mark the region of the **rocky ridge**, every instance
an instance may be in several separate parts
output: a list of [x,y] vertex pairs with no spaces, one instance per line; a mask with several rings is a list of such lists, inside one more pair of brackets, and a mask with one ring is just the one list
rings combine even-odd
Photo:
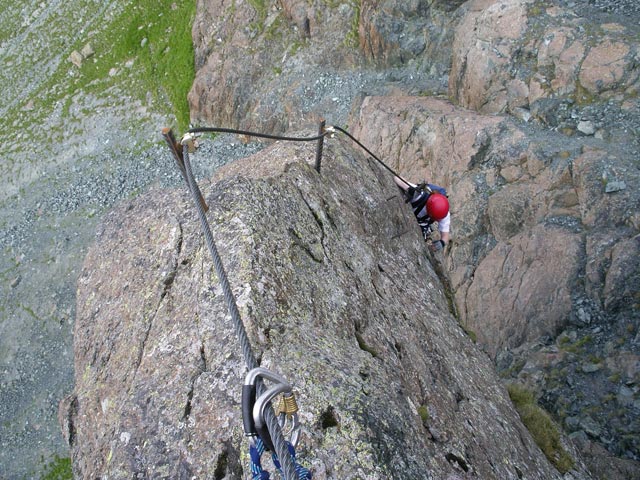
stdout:
[[[1,235],[3,289],[9,293],[3,300],[1,433],[0,469],[11,478],[34,474],[32,467],[55,452],[63,456],[66,449],[55,429],[55,406],[62,393],[72,388],[72,366],[62,353],[71,349],[75,281],[83,254],[102,212],[119,200],[138,193],[151,182],[179,181],[164,148],[153,148],[140,157],[139,146],[156,137],[158,128],[171,122],[144,103],[136,107],[136,118],[148,117],[143,128],[130,131],[127,84],[112,91],[107,103],[86,93],[72,99],[72,127],[58,136],[60,125],[71,126],[60,104],[51,118],[42,119],[35,131],[23,131],[3,144],[3,160],[28,157],[21,149],[28,145],[31,168],[8,178],[22,182],[33,172],[39,175],[36,185],[3,202]],[[228,63],[236,67],[247,64],[263,42],[277,51],[268,81],[243,85],[236,98],[259,97],[260,112],[243,125],[260,127],[260,118],[278,118],[271,123],[282,129],[323,116],[335,124],[354,125],[362,96],[393,93],[446,96],[454,30],[464,11],[460,1],[431,1],[427,2],[361,2],[359,11],[357,2],[283,2],[267,3],[264,17],[246,9],[252,20],[236,22],[239,28],[252,27],[249,39],[254,49],[242,50],[242,62]],[[602,313],[601,301],[583,295],[574,299],[570,326],[552,344],[546,336],[532,352],[530,344],[506,351],[495,359],[505,377],[517,372],[541,387],[540,400],[553,413],[555,404],[578,384],[577,411],[562,422],[590,456],[602,456],[638,437],[632,424],[611,443],[606,417],[613,412],[633,413],[638,383],[628,381],[637,373],[637,343],[634,339],[635,317],[609,330],[610,318]],[[31,110],[29,88],[45,78],[41,65],[61,64],[71,52],[63,46],[51,51],[45,41],[79,33],[94,6],[107,7],[106,2],[27,2],[18,9],[1,9],[0,20],[11,16],[19,19],[21,42],[11,43],[2,38],[0,53],[5,60],[3,94],[25,104],[18,117],[4,118],[20,124],[39,109]],[[619,92],[604,102],[595,94],[577,102],[570,97],[538,103],[537,109],[513,108],[512,114],[562,133],[543,138],[542,154],[551,164],[566,153],[563,142],[603,140],[604,148],[637,151],[638,119],[633,95],[621,101]],[[553,16],[576,26],[573,41],[603,30],[589,25],[621,25],[627,33],[614,26],[612,42],[626,36],[633,50],[625,56],[632,59],[637,44],[638,4],[635,0],[533,2],[528,10],[528,25],[554,5],[562,9]],[[625,177],[636,168],[619,167],[614,157],[598,172],[606,176],[598,181],[609,189],[624,187],[608,197],[628,195],[632,184]],[[215,158],[225,162],[254,150],[220,138]],[[290,41],[288,52],[260,29],[268,18]],[[39,20],[56,12],[72,26],[51,36],[52,23]],[[35,72],[16,76],[13,67],[40,59]],[[341,13],[329,15],[341,28],[324,28],[323,11],[338,7]],[[111,1],[100,23],[105,25],[122,4]],[[207,121],[194,107],[194,122],[223,123],[215,112]],[[331,66],[335,52],[345,56],[338,69]],[[546,20],[533,30],[537,35],[556,21]],[[521,123],[525,136],[539,131],[537,127]],[[552,57],[545,68],[550,72],[562,63]],[[241,107],[225,126],[244,118]],[[52,174],[43,168],[50,159],[57,165]],[[618,478],[631,478],[636,468],[631,467]],[[407,174],[423,175],[423,171],[408,166]],[[563,224],[572,219],[555,217],[550,222]],[[629,271],[629,290],[633,292],[633,271]],[[523,47],[529,56],[538,57],[525,43]],[[29,48],[26,54],[15,54],[15,48]],[[13,89],[28,79],[26,90]],[[232,89],[234,76],[222,85]],[[553,393],[547,396],[543,385],[549,384]],[[17,186],[13,183],[1,193],[7,194]],[[414,37],[403,34],[407,24]],[[629,268],[617,261],[614,269]],[[637,211],[637,203],[631,202],[630,211]],[[346,118],[353,106],[354,120]],[[608,470],[604,478],[613,478],[614,473]],[[609,259],[597,265],[606,269]],[[546,145],[557,145],[555,154]],[[608,465],[620,460],[605,458]],[[277,15],[284,7],[288,16]],[[500,171],[508,176],[512,167]],[[559,357],[563,362],[548,366]],[[48,57],[33,56],[48,51]],[[430,19],[413,15],[414,10]],[[135,151],[126,150],[130,141]],[[410,25],[417,21],[424,29]]]
[[[205,191],[213,233],[254,350],[262,365],[279,372],[295,384],[304,428],[297,455],[317,479],[350,478],[429,478],[450,480],[468,478],[563,478],[546,459],[523,426],[488,359],[473,344],[449,312],[447,300],[418,231],[408,228],[414,224],[389,174],[355,150],[352,143],[331,138],[325,146],[321,174],[314,169],[315,145],[276,143],[255,155],[222,168]],[[245,368],[220,288],[189,199],[180,191],[155,191],[120,206],[105,218],[85,261],[79,283],[75,339],[75,392],[61,407],[61,419],[70,444],[76,477],[122,478],[156,476],[170,478],[242,478],[246,476],[248,446],[241,432],[240,396]],[[591,478],[578,459],[565,478]]]

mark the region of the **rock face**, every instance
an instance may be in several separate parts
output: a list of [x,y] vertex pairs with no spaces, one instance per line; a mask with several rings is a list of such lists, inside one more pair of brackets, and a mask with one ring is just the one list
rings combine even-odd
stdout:
[[196,66],[196,79],[189,95],[192,122],[196,124],[224,124],[267,131],[281,131],[322,118],[337,124],[345,121],[353,100],[367,91],[382,93],[393,91],[397,85],[414,92],[445,91],[447,73],[451,61],[448,49],[454,33],[450,26],[459,15],[455,12],[460,1],[431,1],[373,0],[336,2],[293,0],[264,2],[260,10],[253,9],[252,2],[212,1],[200,1],[193,29]]
[[[440,100],[409,97],[375,97],[364,99],[358,118],[351,122],[354,134],[410,178],[425,178],[450,188],[454,234],[445,265],[462,325],[475,333],[479,344],[495,359],[504,376],[518,378],[545,392],[543,398],[562,417],[582,418],[594,407],[592,401],[580,399],[587,394],[608,398],[614,397],[622,386],[638,384],[637,307],[638,277],[638,172],[633,158],[623,151],[581,139],[569,139],[545,132],[529,132],[508,117],[483,117]],[[595,410],[600,429],[587,431],[591,440],[620,435],[638,428],[634,407],[617,411]],[[615,165],[635,187],[607,194],[608,172]],[[635,367],[627,370],[614,360],[628,355]],[[582,432],[584,427],[569,422],[569,431]]]
[[[304,429],[298,452],[301,462],[312,469],[316,479],[335,478],[405,479],[516,478],[539,479],[561,478],[534,443],[518,417],[488,358],[480,353],[449,312],[447,300],[411,216],[386,170],[355,152],[347,140],[332,139],[326,144],[321,175],[313,169],[314,147],[309,145],[275,143],[256,155],[223,168],[205,191],[215,238],[254,350],[264,366],[281,373],[296,386]],[[79,283],[75,344],[76,388],[60,411],[73,454],[74,473],[79,478],[244,478],[247,467],[247,446],[241,430],[240,395],[245,369],[223,297],[189,200],[182,191],[157,192],[122,205],[106,218],[87,257]],[[589,478],[575,470],[573,478]]]
[[[598,24],[576,15],[573,11],[553,5],[545,6],[526,0],[473,0],[465,3],[463,18],[456,28],[448,92],[463,106],[489,113],[512,111],[520,106],[542,113],[551,102],[557,107],[562,103],[592,103],[594,95],[601,99],[635,97],[640,87],[637,59],[640,52],[632,28],[616,23]],[[584,35],[584,28],[590,28],[589,35]]]
[[[350,3],[343,3],[338,7],[324,8],[309,6],[308,2],[291,0],[264,3],[264,8],[255,10],[250,2],[231,2],[223,0],[199,2],[198,14],[193,25],[195,50],[196,78],[189,96],[193,123],[213,123],[280,131],[325,112],[336,108],[336,91],[332,92],[331,98],[323,98],[317,81],[324,76],[329,81],[337,81],[330,73],[340,68],[352,68],[358,61],[353,49],[346,44],[357,41],[348,37],[354,17],[357,21],[357,8]],[[317,103],[312,112],[307,103]],[[304,102],[311,97],[315,102]]]
[[[409,180],[427,179],[448,189],[452,206],[453,238],[440,272],[457,319],[491,358],[503,378],[526,383],[582,449],[596,478],[639,478],[640,432],[639,183],[640,119],[637,2],[630,0],[544,3],[522,0],[313,2],[297,0],[263,2],[200,1],[193,30],[197,73],[189,98],[193,123],[245,127],[273,133],[319,120],[350,125],[350,132]],[[363,445],[363,455],[377,460],[361,468],[375,476],[410,475],[422,467],[436,478],[453,475],[448,457],[471,477],[510,478],[520,470],[480,459],[490,457],[446,442],[462,434],[458,416],[444,419],[445,402],[432,396],[431,383],[452,392],[471,387],[454,370],[476,355],[457,345],[460,359],[429,343],[408,348],[408,331],[432,332],[433,323],[411,324],[424,289],[406,288],[409,276],[434,278],[417,243],[405,259],[404,245],[416,224],[377,201],[391,194],[384,175],[364,193],[359,179],[348,193],[292,160],[305,149],[276,145],[268,151],[288,165],[286,172],[250,159],[242,171],[230,168],[211,193],[238,208],[214,206],[214,212],[253,338],[268,365],[276,367],[273,345],[290,338],[330,364],[358,407],[344,400],[329,400],[316,390],[328,376],[284,366],[286,376],[309,379],[300,393],[310,402],[308,438],[303,453],[326,478],[355,475],[357,468],[320,452],[334,436],[344,453],[348,444],[340,435],[374,435],[382,446]],[[126,464],[146,468],[128,446],[139,418],[180,418],[178,429],[194,415],[207,415],[209,397],[234,405],[236,395],[218,379],[240,378],[241,367],[229,344],[214,348],[213,313],[224,315],[215,293],[190,280],[194,262],[210,271],[195,236],[182,227],[191,215],[175,200],[147,199],[158,224],[148,228],[164,230],[170,259],[159,265],[155,289],[150,289],[146,272],[129,292],[114,287],[113,298],[131,295],[138,312],[141,345],[111,355],[130,370],[112,369],[91,342],[109,336],[79,329],[78,376],[87,375],[68,409],[76,420],[108,415],[107,393],[90,394],[102,374],[120,382],[121,389],[142,393],[133,406],[105,420],[106,444],[101,433],[80,442],[72,435],[79,472],[98,472]],[[239,472],[240,441],[232,434],[238,421],[225,407],[205,428],[224,431],[216,451],[203,430],[174,430],[153,449],[179,448],[173,463],[198,471],[190,456],[199,438],[212,451],[210,467]],[[199,336],[174,340],[175,378],[148,379],[144,351],[152,351],[154,328],[160,329],[182,294],[196,297]],[[418,425],[363,406],[378,390],[379,377],[429,415],[425,441]],[[258,222],[281,208],[292,184],[307,204],[286,209],[289,216],[314,211],[312,224],[280,231],[280,216],[264,230]],[[393,450],[394,427],[423,440],[429,458]],[[175,382],[183,400],[170,408],[149,393]],[[89,268],[81,302],[103,297]],[[313,348],[304,328],[321,327],[329,340]],[[117,227],[108,224],[100,242],[116,237],[136,248],[144,242],[117,236]],[[330,159],[348,170],[352,154],[335,151]],[[382,375],[391,364],[404,369],[397,384]],[[98,245],[86,265],[108,265]],[[256,240],[263,233],[287,239],[284,245]],[[113,461],[82,464],[99,450]],[[347,254],[337,232],[358,240]],[[318,427],[318,418],[333,418],[339,429]],[[256,192],[261,201],[241,200],[241,190]],[[292,333],[286,327],[295,313],[300,328]],[[356,321],[341,303],[362,311]],[[341,202],[344,197],[357,213],[357,222]],[[379,293],[361,298],[371,282]],[[386,288],[404,300],[401,305],[384,293]],[[396,230],[379,235],[391,218]],[[524,477],[544,476],[536,465]],[[190,319],[187,307],[176,305],[176,312]],[[171,240],[170,223],[182,234]],[[286,219],[287,226],[304,220],[296,216]],[[87,306],[78,323],[87,326]],[[374,309],[384,312],[373,325]],[[134,302],[135,290],[148,292]],[[225,363],[212,353],[220,347]],[[118,324],[99,327],[118,332]],[[306,292],[303,301],[292,284]],[[154,307],[160,320],[149,321]],[[420,389],[404,377],[419,379]],[[443,298],[427,300],[443,307]],[[336,192],[330,199],[317,191]],[[141,203],[130,207],[146,213]],[[389,429],[378,430],[382,418]]]
[[[476,332],[479,340],[494,359],[498,351],[533,342],[543,336],[556,336],[569,316],[576,277],[583,268],[580,264],[585,242],[581,209],[591,213],[604,192],[583,190],[577,186],[583,178],[575,168],[570,155],[548,168],[534,137],[525,134],[508,118],[477,116],[440,100],[430,99],[376,97],[364,100],[354,134],[380,153],[410,178],[427,178],[451,188],[452,215],[456,220],[456,238],[448,256],[450,277],[462,323]],[[603,160],[604,152],[594,151],[585,153],[575,152],[576,163],[588,158],[595,162]],[[551,153],[562,158],[561,151]],[[612,221],[608,215],[602,222]]]

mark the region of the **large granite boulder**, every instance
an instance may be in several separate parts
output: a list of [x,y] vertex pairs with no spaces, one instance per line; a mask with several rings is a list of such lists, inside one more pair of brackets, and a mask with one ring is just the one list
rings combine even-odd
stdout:
[[[223,167],[204,190],[210,208],[208,217],[252,345],[262,365],[280,373],[295,385],[304,428],[297,455],[318,479],[425,479],[502,478],[543,479],[562,478],[533,442],[516,413],[489,360],[470,340],[449,310],[447,297],[416,225],[387,172],[341,137],[327,140],[320,174],[313,167],[315,147],[308,144],[275,143],[254,156]],[[78,303],[75,330],[76,389],[63,405],[60,414],[71,447],[74,471],[78,478],[197,478],[240,479],[247,474],[247,445],[242,432],[240,394],[246,367],[191,203],[185,191],[155,191],[121,205],[105,218],[89,251],[78,284]],[[569,478],[590,478],[575,470]]]

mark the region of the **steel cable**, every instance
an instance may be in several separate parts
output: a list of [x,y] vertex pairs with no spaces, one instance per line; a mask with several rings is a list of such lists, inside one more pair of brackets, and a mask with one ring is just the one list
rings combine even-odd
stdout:
[[[211,229],[202,205],[199,200],[198,191],[189,160],[188,145],[183,145],[183,156],[186,176],[188,187],[196,205],[198,215],[208,248],[212,257],[215,269],[221,284],[227,306],[231,315],[236,333],[241,345],[246,367],[251,370],[259,366],[254,355],[227,276],[212,235]],[[272,408],[265,408],[264,419],[272,439],[277,455],[281,462],[286,480],[297,480],[298,476],[285,439],[275,414]],[[264,385],[259,380],[256,384],[258,396],[263,393]]]
[[344,134],[368,153],[373,158],[394,176],[398,178],[408,186],[413,186],[396,172],[387,165],[364,145],[346,130],[336,125],[327,128],[323,133],[316,136],[310,137],[292,137],[268,134],[229,128],[217,127],[200,127],[189,129],[186,133],[224,133],[237,134],[261,138],[288,141],[297,141],[301,142],[314,141],[318,140],[332,133],[332,130],[338,131]]
[[413,186],[403,178],[380,159],[365,146],[348,132],[340,127],[336,126],[333,126],[334,129],[348,136],[351,140],[357,144],[386,169],[396,177],[397,177],[408,186]]
[[228,133],[244,135],[248,136],[278,140],[299,142],[316,141],[331,133],[327,131],[319,135],[312,137],[291,137],[267,134],[248,131],[218,127],[200,127],[196,128],[192,128],[186,132],[190,133]]

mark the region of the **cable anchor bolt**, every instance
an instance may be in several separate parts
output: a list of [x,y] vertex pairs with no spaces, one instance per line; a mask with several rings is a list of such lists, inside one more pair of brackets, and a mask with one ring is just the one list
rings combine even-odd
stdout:
[[295,447],[297,444],[299,439],[300,425],[298,414],[298,406],[294,392],[293,391],[289,393],[285,393],[281,396],[279,404],[276,410],[278,421],[284,435],[290,437],[292,445]]
[[334,138],[336,133],[336,130],[334,126],[328,126],[324,127],[324,132],[328,132],[329,134],[329,138]]
[[198,138],[194,133],[188,132],[183,135],[180,141],[181,146],[187,145],[189,153],[194,153],[199,146]]

